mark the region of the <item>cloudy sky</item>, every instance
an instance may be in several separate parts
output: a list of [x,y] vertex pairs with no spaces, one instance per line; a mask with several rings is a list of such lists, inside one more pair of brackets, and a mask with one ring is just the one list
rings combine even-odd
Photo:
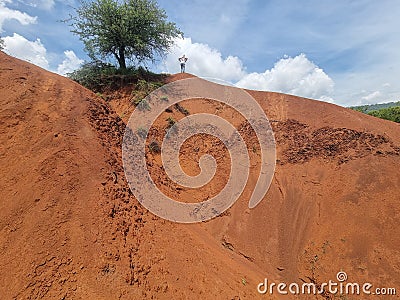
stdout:
[[[331,102],[344,106],[400,100],[400,50],[400,0],[335,0],[237,0],[233,1],[219,0],[158,0],[159,5],[166,10],[170,20],[175,22],[184,33],[184,38],[178,40],[165,59],[148,67],[155,71],[174,73],[179,71],[178,57],[184,54],[189,57],[187,71],[194,74],[222,79],[242,87],[261,90],[278,91]],[[0,0],[0,35],[4,38],[7,53],[29,61],[54,72],[64,74],[78,67],[83,61],[88,59],[78,38],[70,33],[67,25],[59,21],[68,17],[78,5],[78,0]]]

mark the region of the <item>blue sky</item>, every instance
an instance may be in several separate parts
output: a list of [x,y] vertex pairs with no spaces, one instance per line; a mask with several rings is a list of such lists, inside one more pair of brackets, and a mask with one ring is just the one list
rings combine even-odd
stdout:
[[[177,57],[185,53],[189,57],[187,71],[200,76],[208,76],[220,78],[246,88],[279,91],[336,103],[342,105],[351,105],[395,101],[400,100],[400,90],[398,80],[400,73],[400,0],[368,0],[347,1],[307,0],[300,1],[280,0],[259,1],[253,0],[219,1],[201,0],[188,1],[176,0],[158,0],[159,6],[165,9],[170,20],[175,22],[184,33],[184,39],[179,39],[164,60],[149,66],[153,71],[178,72]],[[63,73],[71,71],[87,58],[83,50],[83,46],[77,37],[70,33],[67,25],[58,20],[67,18],[79,2],[72,0],[65,1],[51,0],[0,0],[0,18],[1,36],[6,40],[6,50],[9,54],[28,60],[54,72]]]

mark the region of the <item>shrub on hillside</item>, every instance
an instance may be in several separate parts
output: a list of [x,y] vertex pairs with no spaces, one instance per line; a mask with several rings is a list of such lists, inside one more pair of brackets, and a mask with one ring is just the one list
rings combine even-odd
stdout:
[[109,76],[117,74],[117,69],[113,65],[100,62],[101,61],[93,61],[95,62],[90,62],[83,65],[78,69],[72,72],[67,74],[68,77],[89,89],[90,89],[96,92],[100,91],[101,86],[104,84],[104,79]]
[[384,109],[377,110],[367,113],[370,115],[380,118],[400,123],[400,108],[398,105],[397,107],[384,108]]
[[131,67],[124,69],[119,69],[112,65],[98,61],[95,61],[86,63],[78,69],[71,73],[67,74],[69,78],[77,82],[87,88],[93,91],[102,93],[104,91],[117,89],[131,83],[137,83],[141,81],[148,82],[152,82],[156,83],[157,87],[161,85],[165,75],[156,74],[146,70],[142,67],[135,68]]

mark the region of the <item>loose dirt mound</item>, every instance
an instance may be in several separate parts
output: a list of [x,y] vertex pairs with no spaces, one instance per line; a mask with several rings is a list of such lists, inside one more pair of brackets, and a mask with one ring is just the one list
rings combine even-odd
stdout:
[[[211,237],[203,236],[202,231],[160,220],[145,210],[132,196],[124,178],[120,151],[124,125],[122,121],[102,99],[69,80],[0,53],[0,88],[1,92],[0,121],[1,140],[0,223],[0,294],[2,299],[155,299],[219,298],[253,298],[258,295],[253,285],[264,273],[233,253],[227,253],[222,245]],[[244,277],[253,284],[243,284]]]
[[[232,208],[217,218],[202,224],[184,225],[167,222],[146,211],[132,195],[125,181],[121,159],[121,144],[125,123],[133,108],[129,90],[106,95],[107,102],[69,80],[0,53],[0,137],[1,141],[0,164],[1,169],[0,192],[0,293],[2,299],[225,299],[270,299],[280,295],[258,295],[256,287],[266,276],[270,282],[312,282],[319,284],[335,279],[338,271],[346,271],[351,281],[370,282],[377,287],[400,287],[400,243],[399,238],[400,202],[400,132],[398,124],[381,120],[329,104],[276,93],[249,92],[261,105],[271,121],[277,142],[277,171],[266,198],[253,210],[246,207],[257,178],[258,149],[254,134],[245,121],[235,117],[234,112],[208,100],[188,101],[165,112],[150,135],[150,140],[159,141],[168,125],[168,116],[178,120],[187,114],[204,111],[212,112],[234,121],[246,140],[253,165],[248,184],[243,194]],[[185,171],[192,174],[198,172],[197,159],[203,153],[213,154],[219,163],[218,177],[199,191],[186,190],[171,184],[165,176],[158,151],[148,153],[148,166],[153,178],[164,192],[175,197],[202,200],[218,192],[229,174],[223,145],[206,137],[195,136],[182,147],[181,160]],[[191,75],[179,74],[167,80],[174,81]],[[334,297],[327,294],[321,298]]]

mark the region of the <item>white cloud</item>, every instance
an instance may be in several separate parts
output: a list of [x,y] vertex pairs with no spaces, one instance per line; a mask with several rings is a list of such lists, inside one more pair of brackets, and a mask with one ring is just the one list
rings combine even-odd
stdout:
[[8,36],[3,38],[5,45],[5,52],[13,56],[30,62],[43,68],[48,69],[49,65],[48,61],[46,57],[47,52],[46,49],[39,39],[35,41],[29,41],[24,37],[14,32],[13,36]]
[[53,0],[32,0],[28,2],[26,1],[25,0],[25,4],[29,5],[33,7],[35,7],[46,10],[50,10],[54,7],[55,3],[55,1]]
[[31,2],[36,3],[37,3],[37,6],[44,9],[49,10],[54,7],[55,3],[55,1],[53,0],[35,0]]
[[229,81],[234,81],[238,80],[244,76],[245,72],[241,61],[238,57],[230,56],[223,58],[221,53],[217,50],[210,47],[206,44],[192,42],[191,38],[185,38],[183,39],[179,38],[168,54],[164,63],[163,71],[170,73],[176,73],[180,71],[178,59],[180,57],[184,54],[188,57],[188,61],[186,71],[195,75],[205,77],[212,77]]
[[45,9],[49,10],[54,7],[55,3],[55,1],[51,0],[43,0],[38,2],[40,2],[40,4],[39,5]]
[[[397,101],[400,97],[400,89],[396,79],[400,77],[400,36],[397,31],[400,26],[400,6],[397,0],[381,1],[349,1],[343,0],[326,2],[317,0],[305,1],[257,1],[256,6],[253,1],[202,0],[188,1],[180,1],[158,0],[168,13],[194,41],[202,41],[224,53],[233,53],[240,57],[249,72],[263,72],[266,68],[271,69],[273,65],[282,54],[287,53],[293,57],[303,52],[328,74],[334,80],[335,88],[330,97],[334,98],[336,103],[344,105],[358,105],[369,92],[363,93],[362,90],[382,92],[380,101]],[[194,11],[197,13],[181,13]],[[391,84],[383,87],[385,83]]]
[[363,97],[362,98],[363,102],[370,103],[374,103],[374,101],[378,100],[382,95],[380,91],[375,91]]
[[287,56],[276,62],[273,68],[262,73],[253,73],[247,74],[241,60],[237,57],[230,56],[223,58],[221,53],[205,44],[192,42],[191,38],[185,38],[183,39],[177,39],[175,45],[171,50],[164,62],[164,71],[170,73],[175,73],[179,72],[179,65],[178,58],[184,54],[189,58],[186,69],[186,71],[195,75],[203,77],[211,77],[231,82],[237,82],[236,85],[243,88],[258,90],[274,91],[296,95],[329,102],[333,102],[332,96],[334,84],[333,80],[320,68],[308,59],[305,54],[301,54],[293,58]]
[[[50,71],[54,71],[54,68],[49,65],[48,57],[52,57],[52,54],[48,55],[47,50],[41,42],[39,38],[34,41],[29,41],[24,37],[14,32],[13,36],[8,36],[3,38],[5,45],[4,49],[6,53],[20,59],[25,60]],[[59,74],[64,75],[77,69],[84,61],[76,56],[73,50],[65,50],[64,53],[65,58],[57,67],[56,72]]]
[[308,59],[305,54],[301,54],[293,58],[286,56],[278,61],[271,70],[267,70],[263,73],[250,73],[243,77],[237,84],[238,86],[251,89],[271,91],[281,92],[331,102],[332,100],[331,96],[333,92],[334,82],[324,71]]
[[80,67],[80,65],[84,62],[83,60],[78,58],[74,52],[75,51],[70,50],[66,50],[65,52],[64,50],[65,57],[66,57],[62,63],[58,65],[57,72],[58,73],[62,75],[65,75],[75,70]]
[[336,75],[334,78],[335,82],[335,93],[334,95],[335,103],[346,106],[353,106],[377,103],[382,103],[394,101],[398,101],[400,98],[400,93],[398,88],[398,84],[396,84],[396,76],[392,77],[394,73],[391,73],[386,70],[381,70],[377,69],[373,75],[370,71]]
[[0,0],[0,34],[3,30],[3,25],[5,21],[10,20],[16,20],[23,25],[27,25],[36,23],[37,19],[36,15],[35,17],[34,17],[27,14],[27,13],[12,9],[6,7],[6,3],[11,3],[11,1],[9,0]]

